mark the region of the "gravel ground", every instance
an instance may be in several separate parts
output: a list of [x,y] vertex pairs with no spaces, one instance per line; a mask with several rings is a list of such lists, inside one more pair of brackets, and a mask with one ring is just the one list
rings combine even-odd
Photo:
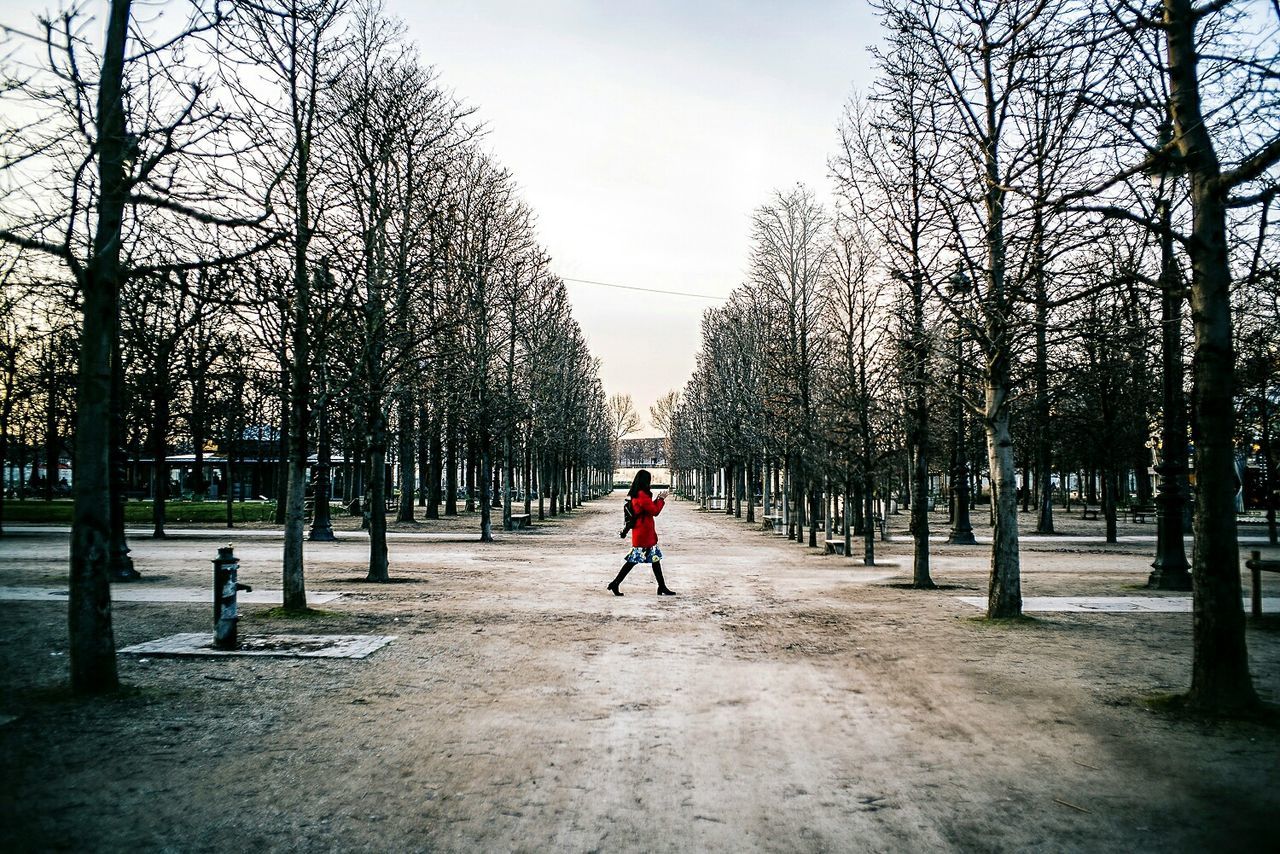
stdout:
[[[265,606],[246,606],[240,633],[392,634],[399,640],[364,660],[119,658],[124,691],[108,699],[74,700],[66,690],[66,613],[58,604],[0,601],[0,851],[147,851],[1093,851],[1275,850],[1280,833],[1280,728],[1265,723],[1200,721],[1149,710],[1145,698],[1185,690],[1190,678],[1189,614],[1052,614],[1013,624],[990,624],[954,597],[986,592],[986,548],[935,546],[936,592],[904,589],[912,563],[902,515],[873,567],[801,547],[731,518],[675,501],[658,520],[667,581],[681,596],[660,599],[644,566],[631,573],[618,599],[603,589],[620,563],[620,493],[491,544],[475,543],[473,518],[392,527],[392,585],[363,583],[366,541],[349,529],[338,544],[308,544],[308,588],[345,593],[309,619],[272,617]],[[1060,517],[1061,538],[1023,538],[1024,595],[1144,595],[1155,526],[1122,524],[1123,543],[1104,545],[1098,523]],[[257,588],[279,588],[280,535],[262,528],[132,540],[144,585],[207,585],[216,545],[231,539],[242,562],[241,579]],[[66,534],[26,529],[0,538],[0,586],[65,586]],[[209,605],[116,603],[114,621],[117,646],[210,627]],[[1250,663],[1261,695],[1280,702],[1280,617],[1249,625]]]

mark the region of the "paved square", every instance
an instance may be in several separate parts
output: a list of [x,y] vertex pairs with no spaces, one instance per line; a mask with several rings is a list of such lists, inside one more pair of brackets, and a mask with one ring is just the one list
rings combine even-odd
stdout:
[[[1193,600],[1189,597],[1023,597],[1021,609],[1025,612],[1124,613],[1191,613]],[[1263,598],[1263,613],[1280,612],[1280,598]],[[960,601],[984,610],[987,606],[987,597],[956,597]],[[1250,607],[1248,599],[1243,603],[1246,610]]]
[[160,656],[189,656],[212,657],[241,656],[266,656],[320,658],[349,658],[362,659],[396,639],[396,636],[365,635],[259,635],[240,639],[240,647],[235,650],[220,650],[213,647],[213,634],[198,632],[177,634],[123,648],[119,652],[125,654]]

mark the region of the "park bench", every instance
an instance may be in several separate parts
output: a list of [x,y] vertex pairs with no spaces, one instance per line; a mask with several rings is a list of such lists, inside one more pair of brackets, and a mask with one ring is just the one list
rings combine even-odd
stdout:
[[783,529],[783,519],[780,513],[775,515],[764,515],[762,518],[765,525],[775,533],[780,533]]
[[828,554],[834,554],[845,555],[845,544],[843,539],[825,539],[825,552]]
[[514,530],[529,528],[532,526],[532,518],[531,514],[525,514],[512,514],[510,518]]
[[1260,551],[1254,550],[1245,566],[1251,570],[1251,593],[1252,615],[1256,618],[1260,618],[1262,614],[1261,571],[1280,572],[1280,560],[1263,560]]
[[708,500],[708,509],[714,511],[721,511],[725,509],[725,499],[722,497],[710,497]]
[[1131,519],[1135,523],[1145,523],[1148,516],[1154,516],[1157,511],[1155,506],[1150,504],[1135,504],[1128,507],[1128,513]]
[[1084,504],[1081,518],[1086,520],[1091,519],[1095,520],[1100,519],[1101,506]]

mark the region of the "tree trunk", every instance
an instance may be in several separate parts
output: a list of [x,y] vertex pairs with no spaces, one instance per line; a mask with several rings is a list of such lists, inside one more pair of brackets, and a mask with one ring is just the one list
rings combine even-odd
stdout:
[[110,539],[109,430],[100,429],[111,418],[111,334],[116,321],[112,313],[121,284],[120,247],[126,193],[123,165],[126,144],[124,107],[122,94],[123,72],[130,0],[111,0],[98,93],[98,148],[100,193],[91,259],[82,284],[82,320],[77,383],[77,440],[75,444],[75,494],[69,566],[69,602],[68,619],[72,689],[79,695],[111,692],[118,688],[109,581]]
[[845,556],[851,555],[852,542],[851,517],[851,494],[853,489],[850,476],[846,476],[845,484],[841,503],[843,543]]
[[524,444],[523,473],[523,486],[524,500],[523,513],[532,516],[532,498],[534,467],[532,451],[532,442],[531,435],[527,435]]
[[919,401],[916,412],[915,442],[911,450],[912,460],[912,478],[910,528],[913,539],[913,587],[919,589],[934,589],[936,585],[931,577],[929,535],[928,497],[929,477],[926,448],[924,444],[927,434],[927,409],[923,425],[920,419]]
[[293,315],[291,322],[293,337],[291,359],[287,361],[289,381],[287,480],[285,493],[284,544],[282,565],[283,607],[286,611],[303,611],[307,609],[304,575],[305,496],[309,449],[311,347],[311,278],[306,259],[311,232],[308,226],[309,210],[306,201],[306,175],[304,162],[295,178],[295,197],[299,203],[298,220],[295,226],[292,276],[294,281]]
[[451,410],[446,416],[447,428],[447,452],[445,502],[445,517],[458,515],[457,502],[459,459],[459,441],[457,433],[456,415]]
[[819,517],[821,504],[821,493],[818,485],[815,483],[811,485],[809,493],[809,508],[811,517],[810,521],[809,530],[808,544],[810,548],[817,548],[817,528],[820,521]]
[[512,501],[514,461],[512,457],[512,443],[509,435],[503,438],[503,453],[502,470],[503,476],[502,493],[503,529],[507,531],[512,530]]
[[867,566],[873,566],[875,562],[874,549],[874,540],[876,531],[875,516],[873,506],[873,490],[870,475],[870,459],[864,459],[863,510],[864,516],[867,522],[865,526],[863,546],[863,564]]
[[204,458],[204,400],[205,394],[203,378],[205,372],[197,370],[197,377],[193,378],[190,425],[193,450],[194,482],[192,486],[193,499],[202,500],[207,496],[207,483],[204,476],[205,463]]
[[59,441],[57,427],[57,407],[56,378],[53,368],[51,350],[46,350],[46,378],[45,443],[45,481],[43,485],[43,496],[45,501],[52,501],[55,495],[55,486],[59,480]]
[[465,463],[464,481],[466,494],[464,505],[464,510],[469,513],[476,511],[476,451],[472,439],[467,440],[467,453]]
[[429,450],[430,460],[427,476],[427,496],[426,519],[439,519],[439,506],[441,502],[441,489],[443,446],[441,431],[443,424],[438,414],[430,420],[429,439]]
[[417,408],[412,391],[406,388],[400,394],[399,454],[398,452],[400,495],[396,522],[414,522],[415,472],[415,413]]
[[328,397],[327,380],[323,380],[326,385],[322,389],[317,414],[317,461],[314,474],[312,526],[308,538],[313,541],[335,541],[331,518],[332,470],[332,452],[328,410]]
[[490,497],[492,489],[490,459],[490,438],[486,435],[480,438],[479,461],[479,488],[478,501],[480,512],[480,542],[493,542],[491,503]]
[[1105,538],[1107,543],[1117,543],[1118,481],[1118,474],[1112,466],[1108,465],[1102,469],[1102,508],[1105,525]]
[[540,452],[538,457],[537,470],[538,517],[539,521],[544,521],[546,517],[545,499],[546,467],[546,463],[545,456]]
[[417,505],[425,509],[430,493],[431,458],[430,458],[428,409],[425,403],[421,403],[418,408],[418,427],[415,433],[417,459],[416,464],[419,483],[417,494]]
[[282,525],[286,524],[289,456],[289,435],[291,412],[291,379],[286,354],[282,351],[280,355],[281,370],[280,420],[278,426],[278,453],[275,477],[273,483],[273,490],[276,501],[274,520],[275,524]]
[[114,297],[111,312],[112,327],[110,344],[112,367],[110,408],[111,412],[109,431],[111,540],[110,549],[110,576],[113,581],[134,581],[142,577],[134,567],[127,541],[125,526],[125,498],[124,494],[125,466],[123,409],[124,393],[124,373],[120,347],[119,292]]
[[156,391],[151,432],[151,449],[154,463],[155,481],[153,508],[153,538],[162,538],[166,536],[165,530],[166,504],[170,482],[167,461],[167,432],[170,419],[169,407],[171,398],[167,384],[168,352],[161,349],[156,362]]
[[1005,404],[1008,388],[1002,383],[989,377],[985,397],[985,425],[988,447],[989,469],[991,473],[994,522],[987,616],[991,618],[1021,617],[1020,569],[1017,511],[1016,473],[1008,408]]
[[1267,396],[1269,392],[1269,375],[1263,378],[1260,399],[1260,414],[1262,447],[1265,463],[1265,474],[1262,484],[1268,529],[1268,538],[1271,545],[1277,545],[1277,520],[1275,467],[1277,463],[1273,447],[1270,404]]
[[772,486],[772,463],[766,460],[763,467],[762,476],[762,516],[768,516],[773,515],[772,510],[773,495]]
[[1256,708],[1259,702],[1249,674],[1235,514],[1233,341],[1225,206],[1231,188],[1222,182],[1218,159],[1201,110],[1195,28],[1200,16],[1190,0],[1164,0],[1170,103],[1177,144],[1190,179],[1194,211],[1191,240],[1187,243],[1192,269],[1191,303],[1194,334],[1192,432],[1196,476],[1192,567],[1194,595],[1192,683],[1188,699],[1193,706],[1204,711],[1227,712]]
[[389,571],[386,532],[386,423],[378,408],[370,411],[371,441],[369,451],[369,530],[370,546],[369,567],[366,580],[373,582],[389,582]]

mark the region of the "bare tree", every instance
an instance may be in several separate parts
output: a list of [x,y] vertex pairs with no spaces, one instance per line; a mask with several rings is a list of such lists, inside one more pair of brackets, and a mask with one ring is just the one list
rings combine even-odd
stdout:
[[930,374],[936,307],[932,306],[927,281],[938,276],[943,215],[931,177],[942,161],[943,145],[934,132],[940,71],[929,63],[925,44],[893,4],[879,8],[890,37],[888,44],[876,57],[882,72],[877,81],[874,113],[857,100],[847,106],[841,128],[841,148],[831,164],[841,196],[853,215],[865,221],[876,231],[892,265],[890,276],[899,284],[898,338],[906,388],[906,430],[910,475],[911,530],[913,538],[913,586],[922,590],[935,587],[930,570],[929,473],[933,439],[930,431],[932,388]]
[[[111,554],[110,444],[113,394],[113,364],[118,358],[118,301],[122,284],[130,272],[161,268],[209,266],[223,259],[209,244],[210,229],[259,223],[262,216],[244,212],[244,199],[225,157],[235,148],[228,143],[228,117],[208,98],[212,86],[182,53],[199,35],[222,25],[221,10],[192,4],[190,24],[154,39],[141,26],[131,29],[130,0],[112,0],[98,62],[87,56],[76,11],[41,20],[43,51],[49,67],[12,91],[36,109],[22,114],[37,117],[18,134],[4,137],[23,140],[24,149],[11,155],[0,167],[19,192],[10,196],[0,240],[51,255],[67,265],[81,294],[81,322],[77,392],[76,492],[70,563],[70,658],[73,688],[80,693],[99,693],[117,688],[109,586]],[[135,253],[131,225],[145,221],[156,231],[163,220],[170,238],[158,256]]]
[[785,468],[790,480],[789,500],[799,512],[793,529],[796,541],[804,543],[805,502],[810,527],[807,545],[815,548],[821,478],[816,453],[814,387],[822,357],[822,341],[819,333],[820,317],[819,283],[829,248],[827,216],[809,189],[800,184],[788,191],[776,193],[771,203],[759,208],[753,217],[753,248],[750,277],[777,332],[768,339],[776,344],[765,368],[774,395],[765,402],[784,441]]
[[609,414],[612,422],[615,441],[620,443],[625,437],[639,430],[641,425],[640,418],[635,408],[631,394],[614,394],[609,397],[608,402]]
[[[1141,10],[1126,2],[1107,3],[1101,10],[1113,27],[1118,69],[1133,68],[1131,74],[1110,73],[1101,80],[1095,102],[1118,129],[1117,136],[1126,142],[1114,175],[1088,189],[1064,196],[1063,202],[1094,196],[1087,209],[1138,222],[1160,236],[1170,234],[1190,258],[1193,347],[1192,431],[1195,473],[1193,581],[1195,617],[1190,705],[1204,712],[1229,714],[1255,709],[1259,703],[1249,672],[1242,605],[1235,512],[1235,352],[1230,294],[1232,289],[1230,214],[1275,197],[1275,168],[1280,162],[1280,135],[1276,131],[1280,59],[1274,47],[1280,28],[1280,6],[1223,0],[1197,5],[1191,0],[1163,0],[1155,10]],[[1107,204],[1112,189],[1143,173],[1186,176],[1194,214],[1186,230],[1123,204]],[[1167,142],[1149,129],[1167,119],[1172,127]]]
[[[284,518],[285,538],[282,561],[283,608],[296,611],[307,608],[304,572],[305,485],[310,446],[313,303],[311,244],[324,210],[316,202],[316,184],[328,123],[319,100],[334,73],[337,34],[346,0],[273,0],[263,3],[238,0],[233,35],[241,52],[237,69],[259,72],[237,88],[241,100],[252,105],[260,128],[266,131],[261,170],[280,194],[279,228],[290,250],[288,285],[287,357],[285,367],[289,374],[288,455]],[[266,84],[261,91],[254,84],[260,81]]]

